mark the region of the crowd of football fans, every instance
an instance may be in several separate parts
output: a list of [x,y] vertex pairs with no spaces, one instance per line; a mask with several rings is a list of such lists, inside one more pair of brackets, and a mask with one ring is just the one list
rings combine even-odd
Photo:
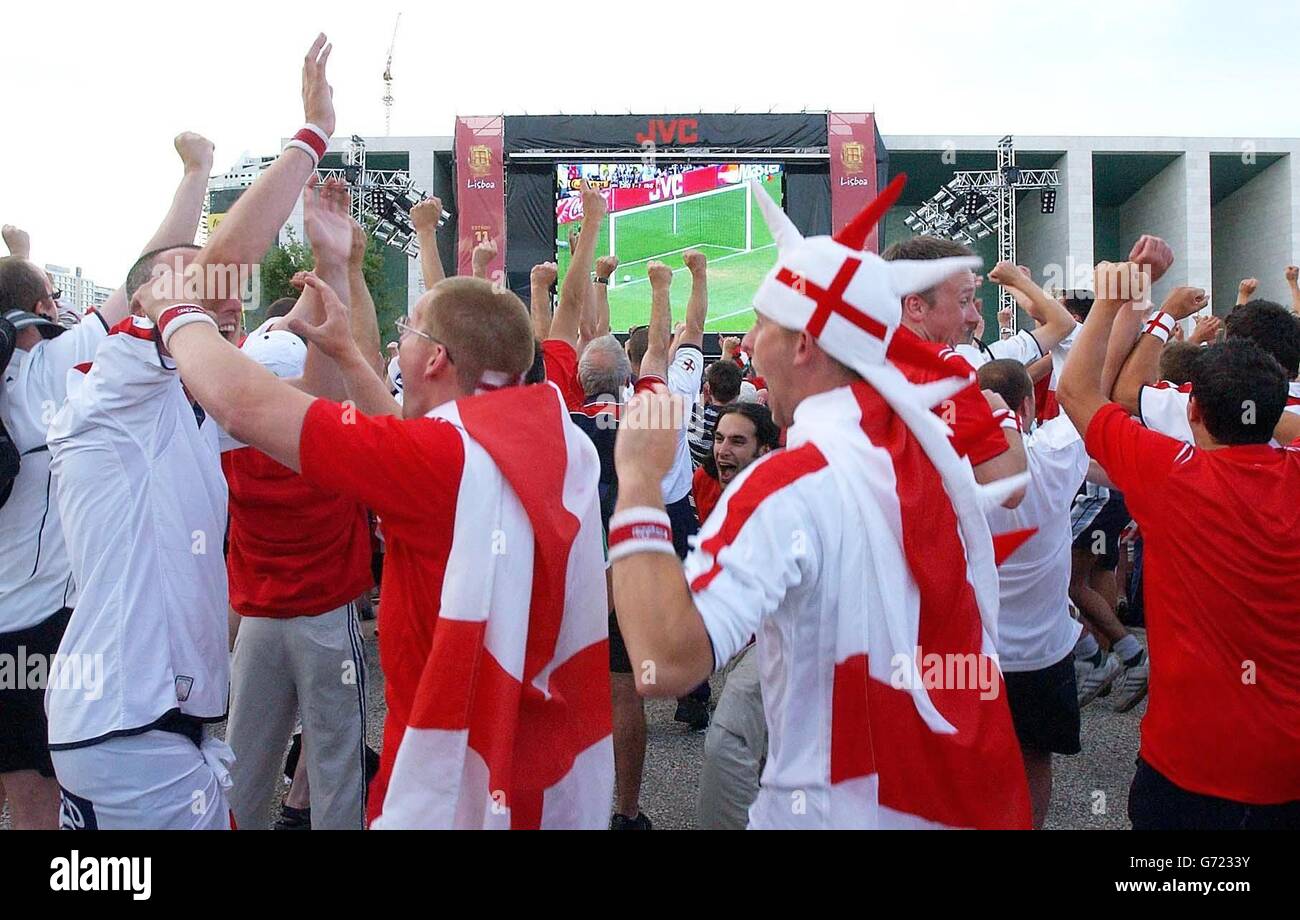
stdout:
[[[1291,304],[1256,298],[1257,280],[1242,280],[1236,304],[1211,307],[1204,290],[1176,286],[1157,304],[1149,297],[1178,256],[1160,239],[1142,236],[1125,263],[1098,265],[1094,290],[1044,291],[1025,268],[998,263],[987,277],[1013,294],[1020,310],[999,313],[997,336],[986,335],[976,276],[966,273],[903,299],[898,336],[925,342],[939,364],[972,380],[939,414],[981,482],[1027,471],[1030,479],[987,515],[1000,555],[999,663],[1038,828],[1051,802],[1053,756],[1080,755],[1080,709],[1094,703],[1125,712],[1151,697],[1129,809],[1135,827],[1300,827],[1300,269],[1283,266]],[[385,619],[390,587],[384,513],[217,431],[227,497],[216,564],[229,598],[228,641],[191,650],[229,666],[229,694],[207,711],[188,705],[191,689],[142,615],[178,616],[205,586],[169,580],[165,547],[134,555],[137,571],[106,573],[83,562],[107,532],[96,495],[129,451],[139,452],[135,490],[200,490],[205,480],[173,462],[174,435],[91,392],[113,368],[103,343],[138,338],[168,365],[147,291],[158,266],[178,254],[212,263],[257,260],[303,186],[263,184],[204,250],[193,247],[213,146],[195,134],[176,139],[184,172],[174,200],[122,289],[94,313],[76,317],[33,261],[26,233],[6,225],[0,279],[4,502],[0,510],[0,655],[70,657],[116,647],[104,699],[83,703],[40,686],[0,686],[0,793],[14,827],[139,826],[178,826],[173,802],[152,808],[137,784],[116,800],[87,764],[130,764],[179,756],[165,742],[144,749],[142,738],[177,739],[215,773],[239,828],[363,828],[380,754],[367,748],[362,620],[376,615],[379,634],[412,627]],[[662,495],[676,555],[683,560],[722,496],[785,446],[750,335],[723,335],[706,350],[710,267],[700,251],[648,265],[649,323],[613,333],[606,290],[619,260],[576,242],[560,291],[554,262],[534,266],[527,312],[534,346],[531,370],[499,386],[554,386],[599,457],[599,507],[606,538],[620,489],[615,449],[630,399],[665,390],[688,405]],[[345,325],[368,374],[399,407],[408,397],[398,352],[409,335],[443,346],[452,362],[490,340],[443,324],[458,339],[441,342],[415,309],[385,347],[361,270],[366,234],[348,215],[346,189],[307,182],[303,215],[316,269],[295,280],[304,296],[275,305],[260,328],[246,331],[237,300],[206,306],[224,338],[273,374],[317,396],[354,397],[308,355],[336,353],[324,329],[337,293],[347,305]],[[770,753],[764,699],[782,691],[750,644],[728,663],[716,702],[706,681],[678,699],[675,720],[704,735],[697,822],[703,828],[745,828]],[[623,641],[612,587],[608,596],[609,664],[615,779],[611,829],[650,829],[641,787],[647,741],[639,668]],[[428,304],[436,297],[514,297],[486,277],[497,244],[481,242],[472,257],[476,281],[447,279],[435,242],[442,205],[434,198],[413,209]],[[1080,348],[1103,362],[1106,405],[1081,432],[1071,417],[1086,395],[1069,370]],[[921,261],[972,254],[957,242],[919,236],[894,244],[883,259]],[[333,131],[333,111],[320,98],[325,59],[309,60],[304,85],[307,123]],[[384,656],[388,684],[418,681],[422,660]],[[1095,430],[1114,414],[1146,426],[1137,434],[1102,442]],[[606,209],[597,190],[580,182],[585,224],[598,228]],[[209,436],[214,410],[193,389],[194,444]],[[676,323],[669,292],[676,273],[689,277],[690,295]],[[156,665],[165,678],[165,693],[136,694]],[[211,743],[211,723],[223,722],[233,762]]]

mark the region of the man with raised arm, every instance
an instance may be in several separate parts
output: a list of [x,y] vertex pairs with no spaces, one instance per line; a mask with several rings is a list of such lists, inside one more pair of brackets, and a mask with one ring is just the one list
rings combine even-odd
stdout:
[[[646,267],[652,290],[651,318],[647,331],[647,348],[635,372],[638,389],[646,389],[655,381],[663,381],[670,392],[691,407],[699,396],[704,366],[702,349],[704,324],[708,306],[707,261],[702,252],[689,250],[683,254],[683,261],[693,280],[685,318],[674,343],[671,334],[670,292],[673,271],[664,263],[652,262]],[[687,430],[680,431],[673,463],[662,481],[662,496],[671,524],[674,547],[679,557],[684,559],[689,551],[689,541],[699,530],[698,519],[690,502],[694,473]],[[710,686],[703,681],[679,699],[673,720],[686,724],[692,731],[705,731],[709,722]]]
[[437,246],[436,234],[442,215],[442,204],[440,198],[430,197],[419,202],[412,207],[410,214],[413,227],[416,231],[420,254],[419,258],[423,282],[426,291],[445,278],[445,273]]
[[[366,508],[356,500],[316,486],[252,446],[224,453],[222,463],[230,493],[229,570],[230,604],[242,619],[231,662],[231,704],[226,739],[235,753],[231,807],[240,828],[267,829],[274,790],[297,714],[303,729],[306,771],[311,793],[310,827],[317,829],[362,829],[365,818],[366,669],[355,599],[372,587],[370,530]],[[373,304],[362,274],[367,235],[350,216],[348,192],[332,184],[317,188],[313,178],[304,196],[304,226],[318,273],[347,277],[352,337],[378,374],[379,340]],[[288,328],[302,313],[301,308],[283,320],[267,324],[243,344],[244,352],[280,376],[299,377],[305,369],[298,361],[284,370],[265,358],[274,356],[261,345],[267,335],[299,342]],[[312,394],[345,399],[345,389],[327,384]]]
[[1066,308],[1037,285],[1025,270],[1009,262],[1000,262],[988,273],[989,280],[1011,291],[1017,303],[1036,322],[1036,328],[1021,330],[987,345],[968,331],[968,341],[956,343],[955,350],[976,369],[991,360],[1010,358],[1029,365],[1049,355],[1072,334],[1077,324]]
[[[380,771],[372,785],[368,810],[374,827],[604,827],[612,788],[605,597],[595,450],[568,420],[561,397],[553,386],[518,387],[533,360],[533,340],[526,310],[514,294],[480,279],[447,278],[417,300],[402,326],[398,356],[404,387],[403,415],[353,335],[349,312],[322,278],[307,276],[325,309],[324,322],[292,321],[290,329],[333,358],[352,405],[312,398],[246,359],[200,320],[173,327],[190,312],[173,298],[160,297],[143,305],[157,322],[190,392],[236,439],[259,449],[315,486],[362,502],[381,518],[387,544],[383,591],[385,624],[379,648],[387,681],[388,713]],[[238,209],[266,182],[264,222],[278,228],[293,199],[273,182],[290,179],[299,189],[314,162],[290,149],[239,202]],[[238,251],[238,239],[220,239],[223,255]]]
[[[228,589],[220,547],[227,520],[227,490],[218,457],[219,432],[196,393],[184,391],[168,348],[169,337],[185,325],[202,324],[226,350],[239,325],[240,301],[233,282],[268,249],[323,152],[335,122],[325,68],[331,50],[322,34],[303,61],[302,92],[307,123],[282,154],[245,193],[204,250],[175,245],[146,252],[128,272],[127,291],[136,315],[146,302],[183,302],[164,317],[133,316],[114,328],[51,427],[50,440],[62,521],[69,535],[69,551],[82,596],[60,648],[70,660],[104,660],[105,688],[91,701],[71,687],[52,686],[47,696],[51,747],[62,792],[64,826],[112,828],[228,828],[229,747],[205,735],[204,723],[224,719],[230,690],[227,632]],[[309,354],[302,384],[328,387],[327,360]],[[342,224],[342,247],[349,247],[347,223]],[[337,266],[338,278],[346,285],[346,266]]]
[[[50,422],[66,398],[68,372],[76,365],[90,361],[111,327],[127,316],[127,298],[119,288],[104,305],[70,330],[60,325],[49,277],[24,254],[0,258],[0,311],[17,329],[15,351],[1,372],[0,421],[21,455],[19,468],[0,507],[0,654],[54,655],[78,599],[61,521],[54,502],[46,441]],[[0,802],[7,798],[14,827],[54,829],[58,824],[59,794],[49,753],[43,687],[0,690]],[[184,170],[166,217],[144,249],[192,243],[203,205],[212,159],[212,143],[195,133],[178,134],[174,142]],[[28,245],[27,234],[7,226],[4,239],[21,254]]]
[[1193,366],[1187,413],[1193,444],[1152,431],[1132,419],[1127,408],[1107,399],[1110,387],[1103,370],[1117,318],[1143,299],[1145,284],[1134,263],[1097,265],[1096,299],[1061,377],[1058,396],[1092,456],[1120,490],[1143,533],[1145,614],[1152,662],[1148,706],[1142,725],[1138,767],[1129,796],[1129,815],[1135,828],[1300,828],[1300,621],[1294,616],[1300,591],[1300,503],[1300,451],[1269,446],[1285,407],[1289,373],[1256,342],[1237,337],[1203,349]]
[[[1188,443],[1194,442],[1188,411],[1192,384],[1177,385],[1158,379],[1160,355],[1178,322],[1203,310],[1208,302],[1205,291],[1192,287],[1180,287],[1172,291],[1163,304],[1143,325],[1141,334],[1125,360],[1114,386],[1112,398],[1142,420],[1147,427]],[[1237,303],[1223,320],[1227,338],[1248,338],[1270,353],[1288,374],[1287,413],[1300,415],[1300,317],[1278,304],[1263,299]],[[1278,443],[1289,443],[1283,432],[1279,432]]]
[[[749,826],[759,828],[1028,827],[1030,816],[1024,772],[993,655],[998,601],[992,542],[981,508],[1023,482],[980,488],[931,408],[968,383],[964,375],[914,387],[885,357],[899,323],[902,298],[978,265],[974,258],[889,262],[860,250],[889,202],[879,198],[834,238],[804,238],[759,186],[753,190],[777,242],[778,262],[757,291],[754,355],[766,378],[774,421],[787,427],[787,449],[762,456],[734,479],[706,523],[683,571],[674,552],[660,483],[676,458],[684,407],[665,385],[632,399],[616,444],[620,496],[609,534],[616,609],[643,695],[673,697],[693,687],[739,652],[755,636],[770,748]],[[935,662],[962,660],[969,670],[960,680],[935,677]]]
[[[967,376],[973,382],[935,409],[952,431],[952,446],[971,463],[977,482],[988,483],[1021,473],[1027,468],[1022,439],[999,428],[974,379],[974,368],[951,347],[977,322],[979,314],[974,305],[976,285],[973,271],[959,271],[931,288],[906,295],[901,304],[900,327],[891,341],[890,359],[913,384],[923,384],[955,374]],[[921,235],[889,246],[881,256],[886,260],[922,261],[972,257],[974,252],[959,243]],[[1020,498],[1014,494],[1006,499],[1012,507]],[[893,184],[883,194],[892,194]]]

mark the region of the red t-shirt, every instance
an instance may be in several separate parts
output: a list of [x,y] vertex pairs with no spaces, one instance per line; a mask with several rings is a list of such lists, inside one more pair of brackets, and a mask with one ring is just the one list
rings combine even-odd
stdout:
[[[972,466],[978,466],[1006,452],[1009,447],[1002,430],[997,424],[977,382],[973,383],[936,407],[934,411],[953,430],[952,443],[958,454],[968,458]],[[949,346],[923,340],[908,328],[899,326],[891,342],[889,358],[910,382],[918,385],[944,379],[944,373],[938,368],[916,366],[894,352],[896,347],[924,350],[956,373],[965,376],[975,375],[972,366]]]
[[387,709],[380,769],[369,793],[371,817],[381,808],[394,761],[429,654],[440,609],[443,581],[451,548],[459,489],[464,466],[464,442],[457,429],[446,421],[431,418],[409,419],[358,415],[346,424],[339,404],[318,398],[304,418],[300,442],[300,464],[304,478],[321,488],[348,495],[369,507],[380,517],[386,544],[382,589],[381,667],[385,676]]
[[1300,451],[1255,444],[1204,451],[1142,427],[1121,406],[1109,403],[1094,416],[1086,435],[1086,447],[1122,493],[1144,536],[1144,592],[1150,654],[1149,704],[1141,729],[1140,756],[1176,785],[1193,792],[1257,805],[1300,801],[1300,500]]
[[702,525],[711,513],[721,496],[722,490],[720,482],[707,474],[703,467],[697,467],[693,473],[692,492],[699,521]]
[[222,464],[229,490],[229,545],[227,560],[230,605],[243,616],[284,618],[319,615],[347,604],[373,587],[370,534],[365,506],[334,491],[320,489],[256,449],[247,447],[222,454]]
[[580,411],[585,399],[581,385],[578,379],[578,358],[575,347],[564,340],[556,339],[547,339],[542,342],[542,350],[547,380],[555,383],[559,388],[569,411]]

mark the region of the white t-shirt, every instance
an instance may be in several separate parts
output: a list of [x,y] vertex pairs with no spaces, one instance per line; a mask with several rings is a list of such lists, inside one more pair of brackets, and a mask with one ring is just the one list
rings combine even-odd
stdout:
[[[1139,419],[1148,428],[1190,444],[1194,444],[1194,437],[1187,414],[1191,391],[1191,384],[1176,385],[1167,381],[1161,381],[1152,386],[1143,386],[1139,394]],[[1289,382],[1287,404],[1284,411],[1300,414],[1300,381]]]
[[1040,426],[1024,439],[1031,482],[1022,501],[1015,509],[992,508],[985,511],[991,532],[995,535],[1034,528],[1038,531],[1005,560],[998,569],[1000,602],[997,649],[1004,672],[1034,671],[1053,665],[1070,653],[1082,628],[1068,613],[1068,595],[1071,567],[1071,509],[1075,494],[1087,475],[1089,463],[1084,443],[1068,417],[1062,414]]
[[1037,340],[1029,330],[1020,330],[1014,335],[1005,339],[1001,339],[981,348],[973,344],[963,344],[956,346],[954,350],[971,364],[976,369],[995,359],[1013,359],[1027,365],[1043,357],[1043,352]]
[[[702,351],[694,345],[680,345],[667,369],[667,384],[670,392],[685,398],[687,407],[692,405],[700,394],[704,362]],[[691,490],[694,472],[685,426],[679,433],[673,466],[662,482],[662,490],[665,504],[671,504],[687,496]]]
[[[749,813],[751,828],[812,829],[884,827],[934,827],[944,823],[937,808],[924,818],[891,791],[913,782],[879,760],[871,768],[839,761],[856,729],[870,740],[855,747],[888,744],[896,766],[923,748],[937,752],[942,746],[926,725],[913,696],[891,684],[898,652],[906,659],[920,653],[921,636],[933,635],[914,568],[904,544],[919,505],[902,508],[897,470],[907,469],[909,489],[928,473],[935,488],[943,488],[928,461],[903,461],[863,433],[863,408],[879,398],[863,384],[809,396],[797,408],[786,448],[755,460],[728,486],[683,565],[696,608],[712,643],[715,668],[720,668],[755,637],[769,747],[760,789]],[[990,749],[992,714],[1000,701],[972,699],[972,722],[953,733],[972,732],[962,743],[963,772],[991,769],[983,757]],[[952,623],[963,622],[962,634],[991,665],[994,647],[969,596],[966,610],[943,609],[942,616]],[[960,538],[955,532],[933,542],[953,564],[926,580],[947,585],[968,573],[968,567],[947,554]],[[877,700],[888,698],[889,714],[865,712],[853,698],[854,714],[837,723],[849,686]],[[967,783],[996,798],[999,779],[969,777]],[[1007,718],[1003,759],[1018,758]]]
[[217,425],[206,416],[200,424],[175,371],[161,359],[147,320],[133,320],[105,340],[87,374],[70,373],[67,401],[50,427],[51,466],[73,570],[81,595],[58,652],[67,661],[99,660],[103,686],[94,700],[83,685],[62,686],[52,678],[46,695],[50,748],[83,746],[110,735],[139,732],[174,710],[204,720],[219,720],[225,716],[229,685],[227,576],[222,549],[227,517],[227,491],[219,460]]
[[55,338],[38,342],[31,350],[16,349],[4,373],[4,385],[0,392],[0,418],[22,456],[20,469],[10,495],[0,512],[0,633],[16,632],[39,624],[63,608],[75,606],[76,595],[62,529],[54,503],[49,469],[51,456],[45,448],[48,426],[66,398],[66,375],[75,365],[90,361],[109,331],[99,313],[93,311],[84,321]]

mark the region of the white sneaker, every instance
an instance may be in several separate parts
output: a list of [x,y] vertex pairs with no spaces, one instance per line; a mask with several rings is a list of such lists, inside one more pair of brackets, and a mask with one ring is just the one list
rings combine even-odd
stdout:
[[1100,666],[1094,665],[1089,661],[1076,659],[1076,676],[1078,697],[1080,709],[1085,707],[1100,695],[1109,692],[1111,685],[1124,669],[1118,659],[1112,654],[1107,654]]
[[1125,667],[1122,674],[1114,684],[1114,696],[1110,702],[1116,712],[1125,712],[1133,708],[1147,695],[1149,675],[1149,656],[1144,654],[1142,662],[1131,667]]

